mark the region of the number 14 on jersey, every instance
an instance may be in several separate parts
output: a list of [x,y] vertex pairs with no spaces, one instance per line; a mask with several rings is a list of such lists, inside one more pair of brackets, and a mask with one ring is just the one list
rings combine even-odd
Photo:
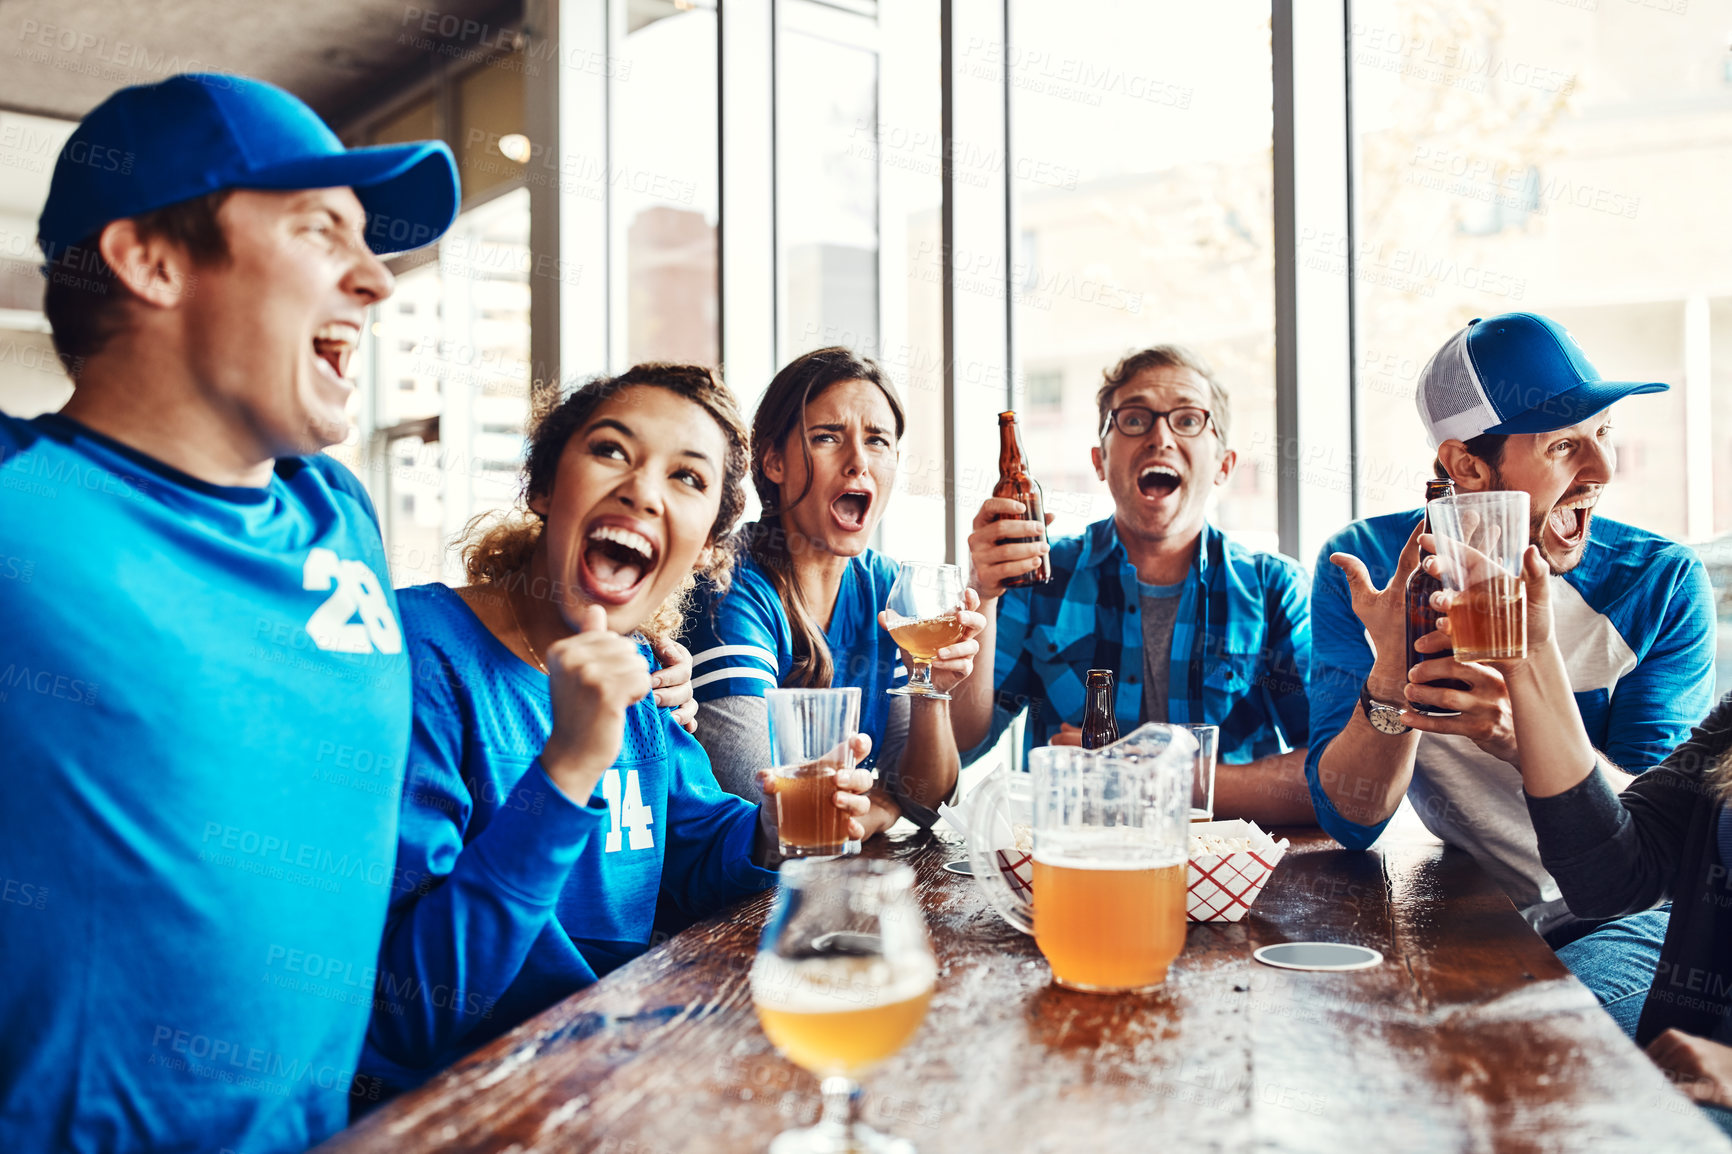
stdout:
[[650,827],[653,823],[653,811],[642,801],[638,770],[627,770],[623,778],[619,769],[611,768],[602,776],[601,787],[610,812],[611,828],[607,834],[604,849],[608,853],[618,852],[622,847],[622,833],[629,830],[629,847],[633,850],[653,848],[654,842]]

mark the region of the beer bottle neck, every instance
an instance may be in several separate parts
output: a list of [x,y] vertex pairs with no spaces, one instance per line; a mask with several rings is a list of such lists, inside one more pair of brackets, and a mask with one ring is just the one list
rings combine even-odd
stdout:
[[999,425],[1000,439],[998,468],[1001,476],[1021,475],[1027,472],[1026,460],[1020,436],[1020,429],[1014,420],[1001,417]]
[[1433,531],[1430,519],[1429,503],[1434,500],[1453,495],[1453,482],[1441,480],[1434,480],[1426,482],[1425,495],[1425,506],[1422,512],[1423,522],[1423,531],[1429,533]]

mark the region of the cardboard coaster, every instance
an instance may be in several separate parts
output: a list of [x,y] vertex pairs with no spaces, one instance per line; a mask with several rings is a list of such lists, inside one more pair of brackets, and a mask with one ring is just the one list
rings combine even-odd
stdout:
[[1383,954],[1369,947],[1336,943],[1314,942],[1289,942],[1260,947],[1252,953],[1253,958],[1260,963],[1281,969],[1312,971],[1350,971],[1370,968],[1383,963]]
[[962,876],[971,877],[975,875],[971,863],[967,858],[944,863],[942,868],[949,872]]

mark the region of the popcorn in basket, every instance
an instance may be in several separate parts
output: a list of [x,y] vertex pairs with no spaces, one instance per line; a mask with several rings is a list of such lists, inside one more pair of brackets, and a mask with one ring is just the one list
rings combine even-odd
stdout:
[[1243,918],[1262,891],[1289,844],[1286,838],[1277,843],[1254,823],[1242,819],[1191,824],[1187,901],[1187,915],[1190,920],[1237,922]]

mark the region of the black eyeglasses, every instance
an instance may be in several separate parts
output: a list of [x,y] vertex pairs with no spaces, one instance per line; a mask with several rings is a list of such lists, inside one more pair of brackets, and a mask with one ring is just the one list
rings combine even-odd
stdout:
[[1166,411],[1155,411],[1145,406],[1131,405],[1111,410],[1102,426],[1101,435],[1103,439],[1109,427],[1115,428],[1124,436],[1139,437],[1151,431],[1159,418],[1166,418],[1170,429],[1178,437],[1195,437],[1204,431],[1211,419],[1211,411],[1198,407],[1182,407]]

